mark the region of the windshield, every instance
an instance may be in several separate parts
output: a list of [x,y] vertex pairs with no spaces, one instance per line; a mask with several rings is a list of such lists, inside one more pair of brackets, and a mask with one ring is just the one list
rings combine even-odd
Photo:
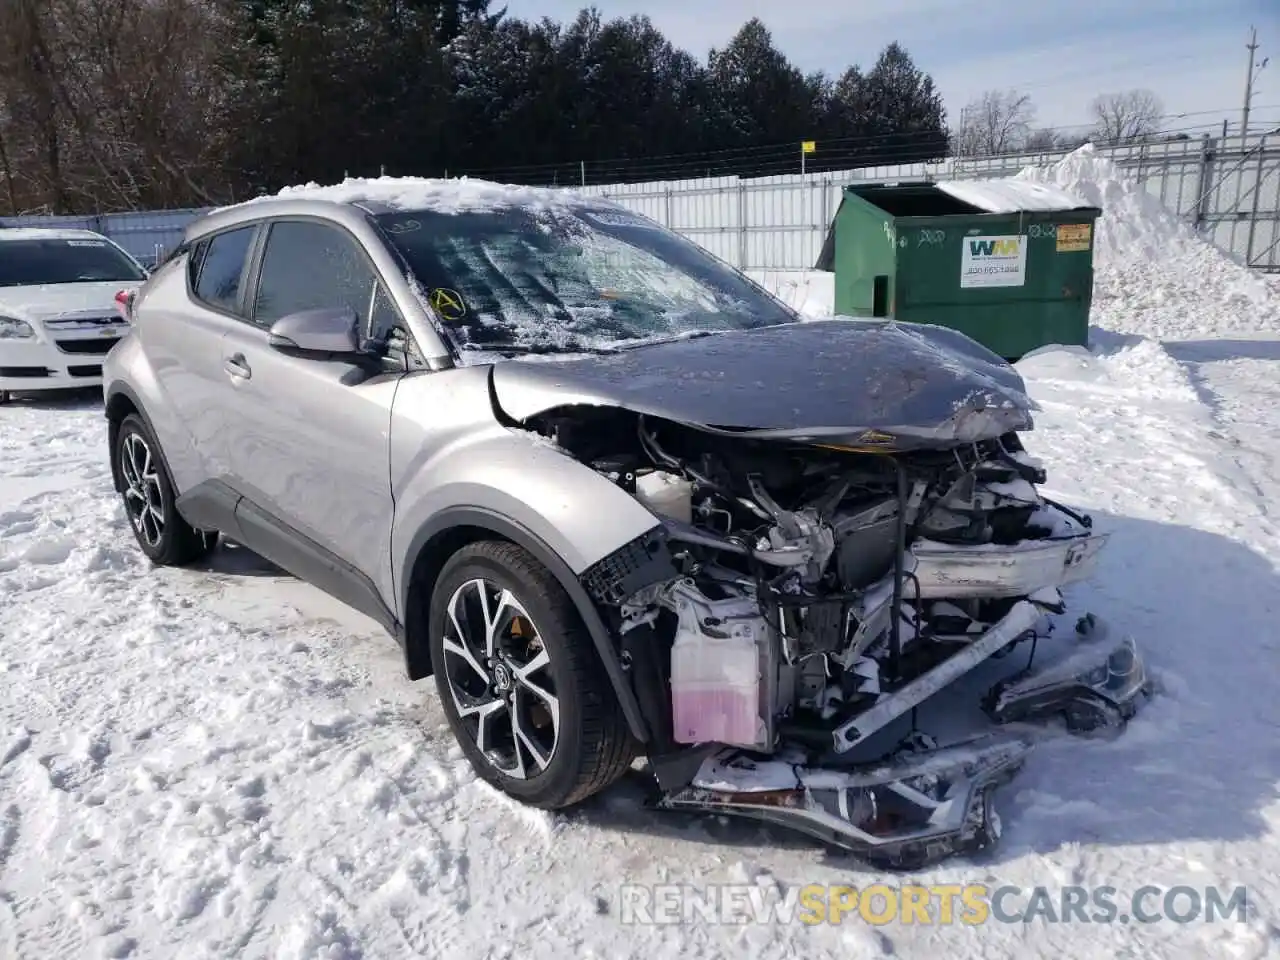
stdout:
[[116,247],[104,239],[85,238],[0,240],[0,287],[108,281],[139,281],[146,278],[138,266]]
[[567,352],[608,349],[686,335],[772,326],[798,320],[787,307],[693,243],[649,221],[625,212],[582,205],[553,210],[518,207],[456,213],[418,211],[384,215],[377,218],[459,348],[519,352]]

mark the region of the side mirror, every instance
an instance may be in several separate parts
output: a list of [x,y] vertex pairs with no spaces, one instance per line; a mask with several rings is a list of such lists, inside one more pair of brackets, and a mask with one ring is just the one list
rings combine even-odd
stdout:
[[268,343],[274,348],[283,350],[345,355],[362,353],[359,332],[359,320],[352,308],[345,307],[323,308],[295,312],[282,317],[274,323],[269,332]]

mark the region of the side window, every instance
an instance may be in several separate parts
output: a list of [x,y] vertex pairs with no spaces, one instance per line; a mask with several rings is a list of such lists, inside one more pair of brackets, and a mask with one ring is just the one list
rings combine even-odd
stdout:
[[187,268],[190,286],[193,291],[196,287],[202,263],[209,244],[209,240],[204,240],[195,245],[190,251],[188,259]]
[[214,307],[228,311],[238,310],[241,282],[246,258],[257,227],[253,225],[239,228],[217,235],[201,243],[193,259],[193,267],[199,271],[193,286],[197,298]]
[[394,329],[402,326],[398,310],[381,282],[375,282],[370,310],[369,335],[372,339],[387,340]]
[[353,239],[338,229],[321,223],[287,221],[273,224],[268,235],[253,312],[253,321],[266,328],[285,315],[298,311],[347,306],[359,317],[364,335],[382,338],[400,322],[395,309],[363,252]]

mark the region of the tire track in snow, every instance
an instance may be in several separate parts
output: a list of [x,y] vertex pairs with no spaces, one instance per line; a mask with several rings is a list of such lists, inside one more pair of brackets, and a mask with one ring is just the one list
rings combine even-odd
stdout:
[[1280,383],[1280,336],[1264,337],[1259,335],[1252,339],[1167,343],[1168,351],[1183,363],[1190,377],[1205,399],[1231,446],[1233,460],[1248,478],[1261,509],[1269,523],[1268,532],[1274,536],[1276,531],[1270,506],[1280,492],[1280,415],[1276,403],[1276,385]]

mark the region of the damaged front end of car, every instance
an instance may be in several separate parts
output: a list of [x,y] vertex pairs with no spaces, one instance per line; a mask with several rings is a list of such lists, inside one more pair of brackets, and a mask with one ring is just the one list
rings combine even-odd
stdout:
[[[552,406],[522,420],[519,428],[538,432],[649,507],[661,525],[585,571],[582,581],[617,639],[619,658],[649,727],[648,757],[661,790],[658,807],[741,815],[794,827],[884,866],[912,868],[992,846],[999,833],[992,792],[1019,769],[1034,739],[1029,723],[1063,720],[1075,732],[1123,726],[1149,687],[1133,641],[1111,639],[1097,618],[1081,617],[1066,659],[1042,667],[1036,648],[1067,613],[1061,589],[1089,576],[1108,537],[1095,531],[1090,518],[1042,496],[1043,469],[1020,442],[1030,416],[1008,405],[994,416],[989,404],[968,397],[952,411],[949,436],[934,423],[910,436],[890,429],[828,430],[714,428],[599,402]],[[915,725],[915,709],[946,686],[1023,644],[1032,650],[1028,667],[996,683],[980,703],[992,722],[1022,726],[942,746]]]

